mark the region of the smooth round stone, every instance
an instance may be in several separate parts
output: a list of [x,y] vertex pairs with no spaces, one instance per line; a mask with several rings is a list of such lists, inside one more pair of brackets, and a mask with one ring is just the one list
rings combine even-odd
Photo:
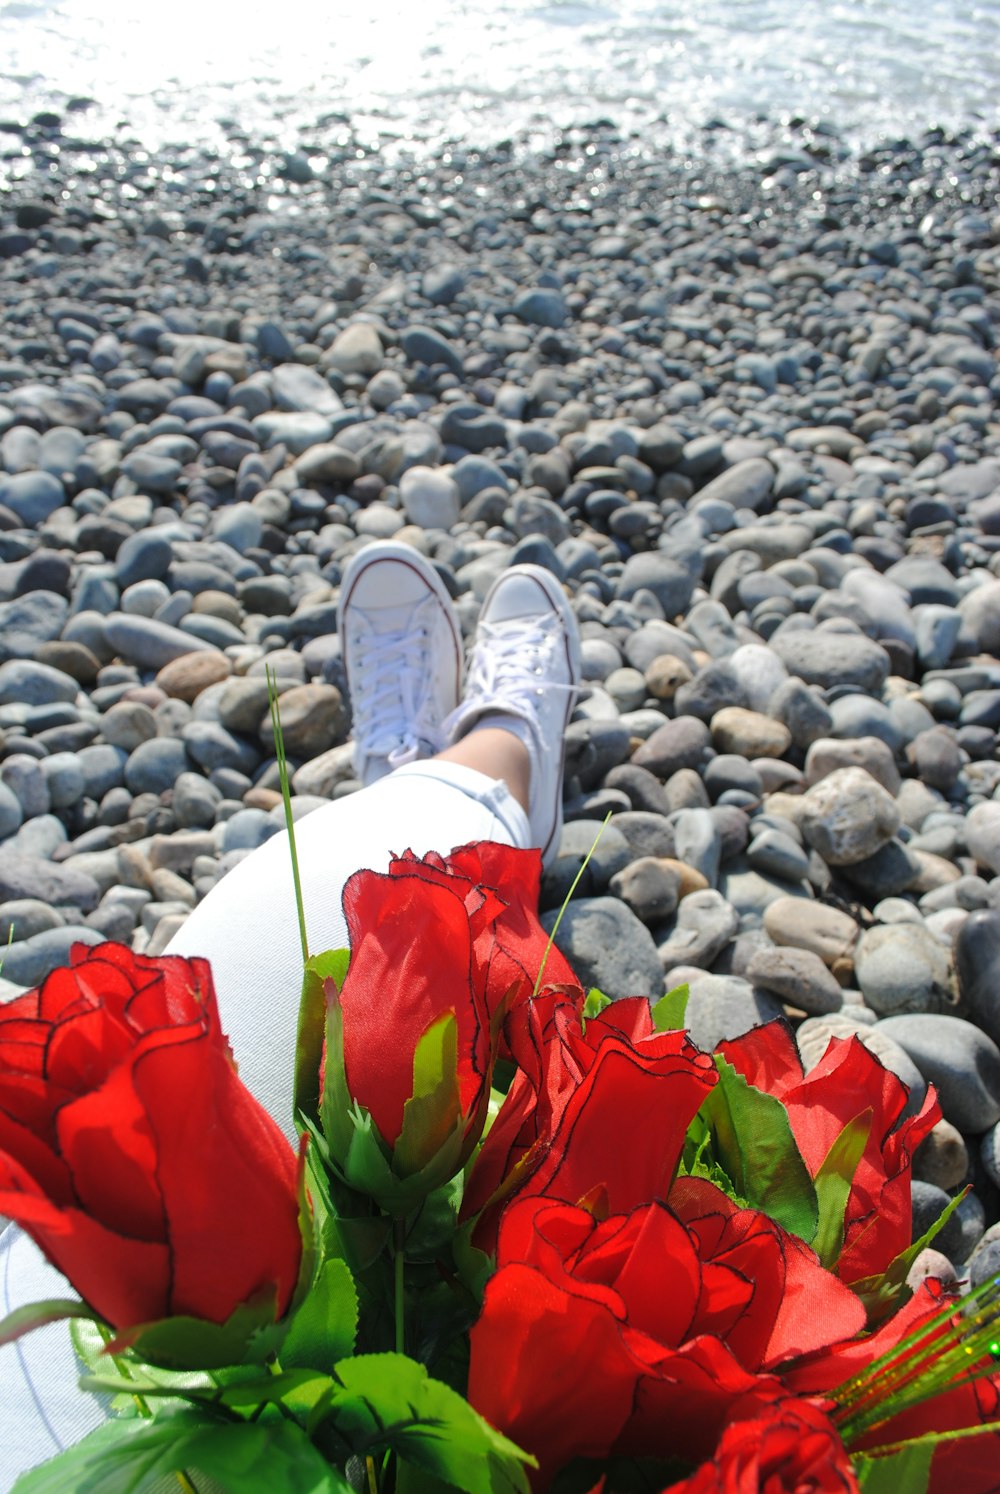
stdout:
[[[952,1200],[946,1191],[932,1183],[913,1178],[911,1185],[912,1235],[914,1240],[920,1239],[936,1222]],[[934,1239],[934,1248],[953,1261],[961,1259],[962,1229],[955,1212]]]
[[859,934],[859,926],[849,915],[827,905],[791,897],[780,899],[767,908],[764,918],[764,928],[776,944],[813,950],[832,969],[852,969],[855,944]]
[[224,654],[214,651],[200,651],[182,655],[160,669],[156,676],[156,685],[169,696],[191,703],[207,689],[229,678],[234,670],[232,660]]
[[122,613],[113,613],[105,619],[105,633],[109,644],[121,657],[141,668],[158,670],[171,661],[195,650],[207,650],[210,645],[179,629],[154,619],[127,615]]
[[[293,758],[310,758],[336,744],[346,733],[349,717],[340,691],[335,685],[310,683],[292,687],[281,694],[278,702],[286,751]],[[260,737],[268,747],[273,740],[269,719],[261,725]]]
[[23,898],[5,901],[0,909],[0,939],[5,947],[9,943],[27,940],[45,931],[63,926],[66,921],[58,911],[37,899]]
[[616,584],[616,596],[628,600],[641,590],[648,590],[657,598],[666,620],[675,617],[689,607],[694,589],[694,576],[690,571],[661,551],[648,551],[630,556]]
[[173,556],[170,540],[155,530],[144,530],[130,536],[120,547],[115,558],[114,573],[117,583],[123,591],[134,584],[151,579],[163,581],[169,570]]
[[110,708],[101,719],[101,730],[105,741],[130,753],[142,743],[157,736],[157,722],[153,712],[148,706],[137,701],[122,701]]
[[0,780],[0,840],[5,840],[16,832],[23,822],[24,814],[23,808],[15,792],[5,783]]
[[665,971],[681,963],[707,969],[735,936],[739,925],[738,915],[721,894],[711,888],[690,893],[680,904],[674,928],[659,946],[659,957]]
[[862,694],[851,693],[834,700],[830,706],[832,721],[831,733],[833,737],[853,740],[863,737],[876,737],[885,743],[893,753],[901,752],[907,740],[905,734],[894,720],[887,706]]
[[[613,672],[619,669],[622,663],[621,653],[611,640],[603,637],[584,637],[581,642],[582,671],[584,680],[593,680],[604,681]],[[648,677],[646,683],[648,690]]]
[[100,801],[110,789],[123,785],[125,781],[125,765],[129,757],[124,751],[109,744],[96,744],[83,748],[77,755],[77,761],[83,773],[85,797]]
[[955,1004],[948,949],[923,926],[906,923],[873,926],[863,933],[855,952],[856,979],[868,1005],[882,1016],[911,1012],[939,1012]]
[[703,780],[712,800],[717,802],[722,794],[736,790],[747,793],[753,802],[759,801],[763,792],[761,777],[755,767],[742,756],[728,753],[721,753],[706,764]]
[[79,693],[79,683],[75,678],[49,665],[29,660],[10,659],[0,665],[0,706],[14,702],[32,706],[46,705],[60,702],[73,703]]
[[[765,991],[755,990],[748,981],[732,975],[706,974],[691,972],[690,992],[685,1021],[691,1039],[699,1048],[710,1052],[721,1042],[733,1039],[755,1027],[784,1016],[780,1002]],[[668,985],[676,982],[668,969]]]
[[976,1289],[1000,1275],[1000,1227],[993,1225],[984,1232],[967,1263],[970,1288]]
[[181,729],[182,745],[189,758],[195,762],[206,772],[222,767],[228,767],[249,775],[253,774],[261,759],[261,752],[252,744],[240,740],[218,723],[210,720],[192,720]]
[[83,924],[71,924],[52,928],[7,946],[4,952],[4,978],[19,985],[29,987],[38,985],[53,971],[68,965],[72,946],[79,943],[93,946],[104,941],[104,934]]
[[807,783],[812,786],[835,771],[851,767],[862,768],[895,798],[901,786],[900,776],[892,751],[883,740],[874,736],[863,736],[849,741],[831,737],[823,737],[813,742],[807,751],[804,770]]
[[951,1015],[907,1014],[884,1018],[876,1027],[903,1047],[926,1079],[937,1087],[943,1115],[965,1135],[978,1135],[994,1126],[1000,1118],[1000,1050],[990,1038],[972,1023]]
[[852,685],[876,695],[880,691],[889,673],[890,661],[884,648],[859,634],[839,633],[819,630],[786,632],[780,628],[771,638],[770,646],[778,655],[791,675],[796,675],[807,684],[817,684],[825,688],[840,685]]
[[425,466],[413,466],[403,473],[399,483],[400,497],[407,519],[423,528],[436,529],[447,529],[457,522],[461,507],[461,499],[457,485],[448,474]]
[[222,834],[222,852],[226,853],[236,850],[252,851],[279,832],[279,826],[273,822],[264,810],[249,808],[241,808],[224,823]]
[[13,753],[0,763],[0,781],[15,794],[21,806],[25,818],[29,819],[48,814],[51,804],[48,782],[40,761],[24,753]]
[[681,768],[696,768],[702,763],[710,746],[710,733],[705,723],[692,716],[680,716],[667,722],[649,737],[633,754],[633,762],[648,769],[662,779],[668,779]]
[[768,705],[775,692],[788,678],[787,670],[777,655],[769,648],[748,643],[736,649],[730,656],[728,662],[744,692],[747,706],[753,711],[770,716],[774,716]]
[[996,1187],[1000,1188],[1000,1122],[989,1129],[982,1138],[980,1146],[980,1153],[983,1166],[987,1175]]
[[996,1042],[1000,1044],[1000,910],[989,908],[971,912],[958,931],[954,944],[954,960],[961,997],[968,1007],[970,1017]]
[[83,797],[85,789],[85,779],[76,754],[71,752],[61,752],[52,754],[41,760],[41,766],[47,780],[50,805],[56,810],[72,807]]
[[146,793],[161,794],[172,788],[177,777],[189,768],[190,764],[183,742],[167,737],[156,737],[140,744],[129,754],[125,769],[125,784],[132,794]]
[[0,504],[12,511],[26,528],[34,529],[45,523],[55,511],[66,503],[66,494],[62,484],[57,477],[46,471],[36,470],[16,473],[12,475],[0,474]]
[[751,957],[746,970],[747,977],[755,986],[765,989],[782,1001],[811,1015],[822,1015],[840,1010],[843,1004],[842,989],[820,957],[811,950],[773,947],[758,949]]
[[670,822],[674,840],[676,857],[698,871],[710,886],[714,886],[717,880],[721,858],[722,843],[719,825],[707,808],[689,808],[675,812],[672,816]]
[[200,775],[192,772],[185,772],[180,774],[174,784],[171,805],[177,829],[209,828],[214,824],[216,809],[223,796],[219,788]]
[[649,812],[638,809],[614,814],[608,829],[615,829],[624,837],[631,858],[636,860],[640,857],[675,858],[674,837],[669,825],[659,812]]
[[651,857],[640,857],[614,876],[609,883],[611,892],[618,897],[647,925],[661,922],[670,917],[677,909],[680,891],[680,878],[675,868],[664,860]]
[[[664,991],[663,970],[652,936],[635,914],[616,897],[576,899],[566,907],[555,941],[586,988],[595,986],[613,999],[628,995],[647,995],[657,999]],[[553,909],[540,915],[543,928],[551,932],[559,912]]]
[[832,716],[829,708],[820,696],[800,679],[792,677],[779,684],[773,693],[767,705],[767,715],[787,726],[794,746],[805,750],[818,739],[828,737],[832,728]]
[[606,890],[613,876],[624,869],[632,859],[630,850],[622,835],[610,823],[601,834],[602,819],[581,817],[567,822],[562,833],[557,858],[544,874],[542,884],[542,902],[544,906],[557,906],[562,904],[574,879],[587,861],[580,885],[584,895],[596,895]]
[[765,875],[776,877],[789,882],[796,882],[807,879],[809,868],[808,856],[799,844],[787,835],[775,830],[766,830],[753,838],[747,853],[747,861],[753,869]]
[[968,1149],[962,1136],[950,1122],[940,1119],[914,1153],[913,1164],[913,1177],[932,1183],[941,1188],[950,1189],[961,1185],[968,1173],[969,1161]]
[[645,769],[630,763],[616,766],[605,775],[604,788],[620,790],[625,793],[633,810],[665,815],[670,811],[664,787],[656,777]]
[[694,678],[677,686],[673,695],[676,714],[689,714],[709,723],[723,708],[744,705],[746,698],[744,689],[727,660],[714,660],[698,671]]
[[991,800],[974,806],[969,812],[965,821],[965,833],[968,850],[980,868],[995,875],[1000,874],[1000,802]]
[[644,677],[639,671],[629,666],[613,670],[604,681],[605,687],[619,711],[627,711],[640,708],[646,698],[647,691]]
[[892,838],[899,827],[899,814],[893,799],[864,769],[851,767],[834,771],[811,788],[803,798],[798,820],[805,842],[819,852],[829,866],[844,866],[865,860]]
[[780,758],[791,744],[791,733],[784,725],[761,713],[733,706],[719,711],[712,717],[710,729],[714,746],[719,753],[732,753],[746,758],[763,757]]

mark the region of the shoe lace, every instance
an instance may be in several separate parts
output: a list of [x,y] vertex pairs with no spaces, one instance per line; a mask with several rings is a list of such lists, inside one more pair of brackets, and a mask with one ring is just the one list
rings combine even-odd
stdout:
[[551,679],[549,667],[553,654],[564,638],[564,631],[558,619],[548,617],[524,619],[512,619],[497,623],[480,622],[466,690],[466,700],[475,700],[479,708],[497,705],[535,723],[538,696],[555,691],[577,693],[578,686]]
[[404,754],[423,743],[438,751],[441,745],[439,729],[428,716],[428,707],[434,697],[433,686],[435,671],[428,629],[415,618],[401,628],[384,632],[363,629],[355,641],[355,666],[351,673],[351,691],[356,735],[363,739],[369,752],[378,755]]

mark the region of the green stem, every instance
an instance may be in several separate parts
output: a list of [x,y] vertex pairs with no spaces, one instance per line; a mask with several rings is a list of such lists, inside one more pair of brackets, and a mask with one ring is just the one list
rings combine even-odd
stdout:
[[395,1331],[395,1351],[400,1354],[404,1353],[405,1335],[404,1267],[405,1263],[405,1227],[403,1219],[395,1219],[394,1224],[394,1309]]
[[288,835],[297,915],[303,963],[307,963],[309,959],[308,941],[293,817],[288,769],[281,724],[276,677],[270,667],[266,665],[265,672],[267,681],[272,732],[278,769],[286,827]]

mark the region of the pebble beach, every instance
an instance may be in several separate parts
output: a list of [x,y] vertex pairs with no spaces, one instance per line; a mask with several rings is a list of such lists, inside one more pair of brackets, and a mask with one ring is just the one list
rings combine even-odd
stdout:
[[558,940],[585,983],[617,996],[690,984],[689,1027],[703,1046],[785,1014],[808,1069],[834,1036],[858,1035],[920,1098],[932,1081],[945,1116],[916,1155],[914,1238],[969,1184],[924,1268],[981,1281],[1000,1266],[1000,231],[1000,136],[938,129],[861,148],[824,122],[758,120],[738,133],[716,120],[676,148],[599,118],[535,139],[380,148],[334,111],[288,149],[229,124],[226,150],[94,135],[84,98],[0,122],[0,929],[3,996],[43,981],[77,943],[115,939],[156,955],[228,869],[284,827],[264,670],[275,673],[297,816],[352,791],[351,709],[336,630],[337,591],[348,557],[374,538],[408,543],[433,561],[471,638],[483,596],[501,569],[528,560],[560,578],[580,623],[587,690],[568,729],[563,844],[542,886],[549,928],[607,815],[611,816],[563,918]]

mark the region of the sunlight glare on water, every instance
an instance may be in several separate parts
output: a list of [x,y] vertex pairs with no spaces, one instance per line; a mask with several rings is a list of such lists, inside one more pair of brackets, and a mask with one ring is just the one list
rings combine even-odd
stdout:
[[1000,0],[923,0],[916,11],[909,0],[702,0],[697,7],[647,0],[380,0],[368,5],[310,1],[174,0],[162,9],[134,0],[0,0],[0,104],[9,111],[40,106],[41,101],[83,95],[139,124],[182,120],[194,139],[227,111],[299,128],[331,112],[376,119],[391,132],[423,135],[473,128],[494,136],[545,119],[561,124],[607,115],[626,125],[659,119],[697,125],[719,115],[735,123],[759,113],[824,117],[850,135],[914,133],[930,124],[995,126],[1000,84]]

